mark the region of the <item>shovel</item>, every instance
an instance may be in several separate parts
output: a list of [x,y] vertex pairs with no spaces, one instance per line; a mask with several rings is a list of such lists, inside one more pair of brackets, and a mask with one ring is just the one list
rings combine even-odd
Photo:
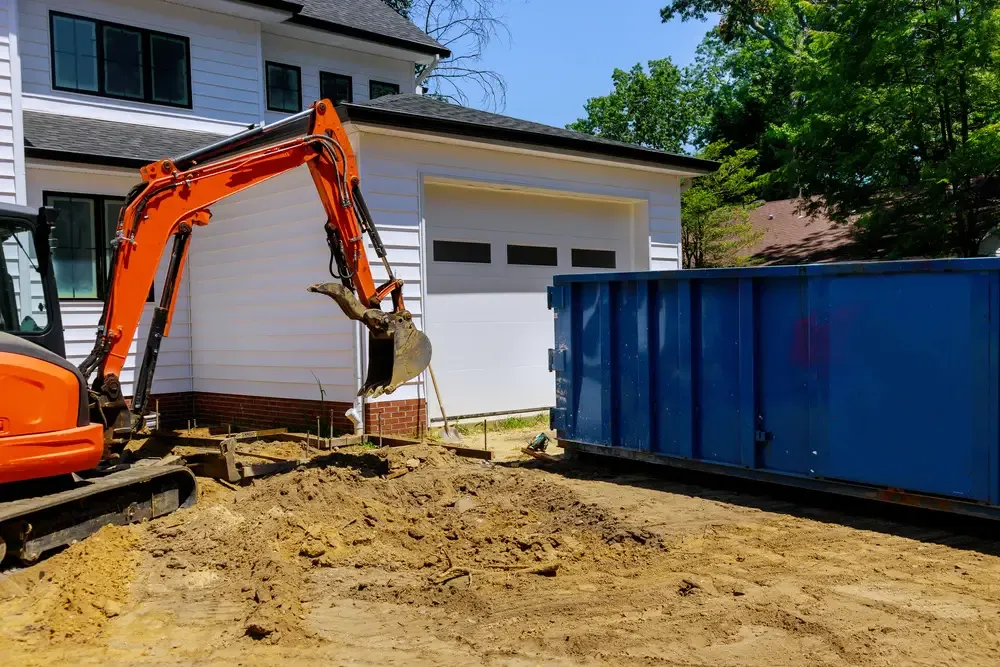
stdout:
[[448,424],[448,420],[433,370],[432,366],[428,363],[428,367],[437,399],[444,422],[444,426],[441,432],[442,438],[445,442],[456,444],[464,441],[456,429]]

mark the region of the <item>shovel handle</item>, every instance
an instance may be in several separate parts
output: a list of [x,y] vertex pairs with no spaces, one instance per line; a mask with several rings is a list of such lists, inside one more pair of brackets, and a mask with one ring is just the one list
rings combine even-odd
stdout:
[[449,428],[448,423],[448,419],[442,402],[440,393],[434,372],[432,367],[429,363],[428,368],[434,389],[435,393],[444,422],[445,431],[447,432]]

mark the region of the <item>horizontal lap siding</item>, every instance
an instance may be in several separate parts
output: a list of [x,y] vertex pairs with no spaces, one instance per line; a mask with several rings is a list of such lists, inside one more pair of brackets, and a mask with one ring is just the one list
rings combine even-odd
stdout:
[[[189,271],[185,271],[179,288],[169,337],[163,341],[152,388],[153,394],[172,394],[192,391],[191,325]],[[29,205],[41,206],[43,191],[61,191],[88,194],[124,196],[137,179],[132,173],[85,172],[44,168],[33,168],[29,165],[27,179]],[[82,362],[92,349],[103,304],[97,301],[63,300],[60,304],[65,335],[67,358],[76,365]],[[134,376],[141,363],[154,305],[147,302],[121,376],[123,391],[128,397],[133,394]],[[161,258],[154,283],[154,295],[158,303],[169,260],[169,246]],[[194,232],[195,239],[200,229]]]
[[[26,108],[50,111],[44,98],[55,97],[78,104],[80,115],[92,115],[88,110],[98,105],[111,106],[101,117],[107,118],[110,110],[116,121],[154,124],[156,115],[205,117],[221,121],[252,123],[260,119],[262,80],[258,55],[259,26],[256,22],[157,0],[149,0],[139,3],[122,0],[20,0],[20,47]],[[193,109],[189,110],[152,104],[111,99],[53,90],[50,65],[49,10],[57,11],[185,36],[190,39]]]
[[567,161],[563,159],[538,157],[491,150],[390,137],[365,135],[362,142],[366,174],[410,182],[408,193],[419,195],[418,173],[422,172],[431,176],[442,170],[449,172],[446,176],[484,182],[520,182],[527,187],[590,195],[631,198],[648,202],[648,251],[637,245],[643,264],[648,259],[651,270],[680,269],[680,179],[676,176]]
[[16,194],[16,179],[15,175],[19,162],[23,168],[23,158],[15,148],[13,113],[13,98],[14,82],[12,78],[11,55],[11,30],[14,26],[12,22],[16,17],[11,15],[13,10],[9,0],[0,0],[0,201],[8,203],[17,203]]
[[[414,92],[414,65],[412,61],[405,61],[328,46],[302,40],[296,40],[263,32],[261,37],[263,60],[301,67],[302,80],[302,100],[304,106],[320,98],[320,71],[352,77],[353,101],[358,102],[370,99],[369,82],[371,79],[399,85],[401,93]],[[267,122],[274,122],[287,114],[268,112],[266,116]]]
[[332,281],[327,269],[329,258],[323,228],[325,216],[308,172],[304,167],[273,179],[213,206],[212,224],[196,230],[188,263],[194,287],[192,291],[194,391],[218,394],[263,396],[287,399],[320,400],[320,384],[326,401],[352,402],[356,391],[353,355],[353,325],[330,298],[305,291],[315,282]]

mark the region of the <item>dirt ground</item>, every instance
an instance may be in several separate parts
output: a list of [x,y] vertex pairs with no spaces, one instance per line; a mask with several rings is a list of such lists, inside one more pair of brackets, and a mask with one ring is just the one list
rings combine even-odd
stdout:
[[[880,513],[860,514],[834,503],[816,507],[792,500],[584,464],[501,461],[490,464],[456,457],[432,445],[339,452],[314,465],[236,490],[205,480],[198,506],[140,526],[109,528],[30,568],[0,574],[0,654],[5,665],[506,665],[1000,665],[1000,559],[994,541],[943,528],[940,521],[901,523]],[[533,434],[510,434],[512,455]]]

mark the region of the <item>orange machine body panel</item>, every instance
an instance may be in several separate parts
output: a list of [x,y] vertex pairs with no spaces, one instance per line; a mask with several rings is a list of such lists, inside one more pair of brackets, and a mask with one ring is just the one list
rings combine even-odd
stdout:
[[101,424],[78,426],[80,387],[76,374],[48,362],[14,353],[0,352],[0,483],[58,475],[90,469],[99,464],[103,451],[103,428]]

